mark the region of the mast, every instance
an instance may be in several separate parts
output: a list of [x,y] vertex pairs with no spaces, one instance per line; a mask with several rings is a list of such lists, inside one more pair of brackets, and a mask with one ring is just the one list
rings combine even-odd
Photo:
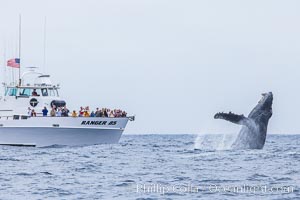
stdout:
[[19,79],[19,86],[21,86],[21,13],[19,16],[19,71],[18,75]]
[[3,97],[5,95],[6,87],[7,87],[6,74],[6,61],[5,63],[6,59],[6,42],[5,41],[3,42],[4,46],[3,59],[4,73],[4,78],[3,76],[4,82],[4,90]]
[[43,72],[45,75],[46,60],[46,29],[47,19],[45,15],[44,22],[44,51],[43,66]]

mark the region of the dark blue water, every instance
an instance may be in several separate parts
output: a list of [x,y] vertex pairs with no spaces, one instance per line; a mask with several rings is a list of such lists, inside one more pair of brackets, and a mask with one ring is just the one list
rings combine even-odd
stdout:
[[[224,137],[219,135],[196,136],[192,135],[124,135],[118,145],[101,145],[78,147],[29,148],[23,147],[1,147],[0,162],[0,199],[200,199],[300,199],[300,135],[268,135],[264,150],[227,150],[220,148],[219,143],[224,143]],[[217,144],[218,148],[212,148]]]

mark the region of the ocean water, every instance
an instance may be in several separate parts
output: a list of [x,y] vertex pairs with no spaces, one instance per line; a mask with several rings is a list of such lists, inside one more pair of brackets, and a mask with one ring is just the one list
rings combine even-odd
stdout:
[[259,199],[300,199],[300,135],[268,135],[264,150],[230,150],[227,143],[231,140],[230,136],[218,135],[190,135],[123,135],[119,144],[115,145],[99,145],[79,147],[50,147],[44,148],[22,147],[10,147],[4,146],[0,147],[0,199],[134,199]]

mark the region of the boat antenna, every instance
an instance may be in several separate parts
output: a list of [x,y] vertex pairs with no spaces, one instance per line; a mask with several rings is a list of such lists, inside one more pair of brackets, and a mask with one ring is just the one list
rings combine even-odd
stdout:
[[43,73],[45,73],[46,63],[46,29],[47,19],[45,15],[44,22],[44,51],[43,66]]
[[19,16],[19,86],[21,86],[21,13]]
[[6,59],[6,44],[5,39],[3,42],[4,46],[3,59],[4,73],[4,78],[3,76],[4,80],[4,84],[6,84],[6,61],[5,63]]

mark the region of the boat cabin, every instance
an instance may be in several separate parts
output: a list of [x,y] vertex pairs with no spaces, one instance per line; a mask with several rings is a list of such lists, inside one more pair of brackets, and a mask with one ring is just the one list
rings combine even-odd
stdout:
[[[35,110],[39,116],[45,106],[49,111],[54,105],[57,107],[62,107],[66,105],[66,102],[60,98],[59,91],[59,85],[52,84],[51,80],[49,75],[45,75],[38,73],[33,72],[22,75],[22,81],[20,85],[14,84],[8,85],[4,85],[4,96],[0,98],[0,116],[26,115],[28,111],[28,107]],[[33,79],[25,79],[24,76],[29,75],[35,75],[33,82],[29,82]]]

